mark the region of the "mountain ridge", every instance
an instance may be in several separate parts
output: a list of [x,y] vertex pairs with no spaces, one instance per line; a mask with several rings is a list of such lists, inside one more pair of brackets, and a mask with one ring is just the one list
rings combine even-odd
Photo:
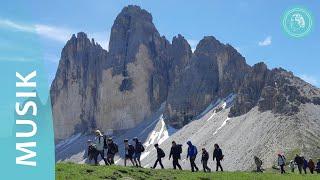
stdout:
[[173,38],[171,42],[159,33],[153,23],[151,14],[137,6],[130,5],[124,8],[116,18],[112,27],[109,45],[109,51],[105,50],[93,40],[90,41],[86,34],[82,32],[72,36],[62,51],[58,69],[50,90],[55,128],[56,140],[61,140],[79,132],[89,132],[95,128],[119,130],[131,128],[153,115],[165,101],[164,119],[169,125],[179,129],[190,122],[214,101],[231,93],[237,94],[235,102],[229,113],[229,117],[236,117],[245,114],[258,105],[261,112],[270,110],[274,113],[284,114],[289,116],[298,113],[300,104],[311,103],[320,106],[320,90],[296,77],[291,73],[279,68],[269,70],[265,63],[258,63],[252,66],[247,64],[244,57],[229,44],[223,44],[212,36],[205,36],[197,45],[196,49],[192,53],[190,45],[184,37],[179,34]]

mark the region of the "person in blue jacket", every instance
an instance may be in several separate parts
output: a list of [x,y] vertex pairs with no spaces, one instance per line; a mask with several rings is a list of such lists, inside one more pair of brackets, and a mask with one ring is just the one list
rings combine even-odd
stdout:
[[308,162],[305,158],[306,157],[302,157],[303,159],[303,169],[305,173],[306,174],[307,174]]
[[198,170],[199,172],[199,170],[197,166],[196,167],[195,160],[198,152],[197,151],[196,145],[195,147],[191,142],[192,141],[188,141],[187,143],[188,147],[187,159],[190,158],[191,169],[193,173],[195,168],[197,172]]

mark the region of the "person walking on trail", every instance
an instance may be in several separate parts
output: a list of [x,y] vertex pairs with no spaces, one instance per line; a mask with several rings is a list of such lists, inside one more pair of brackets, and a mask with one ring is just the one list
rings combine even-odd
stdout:
[[95,146],[97,151],[97,155],[98,154],[96,159],[95,160],[95,164],[98,165],[98,156],[100,155],[102,159],[103,161],[104,159],[105,165],[108,165],[108,163],[105,157],[104,156],[104,137],[101,132],[100,130],[96,130],[95,133],[96,134],[95,141]]
[[218,144],[215,144],[214,147],[213,158],[213,162],[216,158],[216,171],[220,170],[219,169],[219,166],[221,170],[223,173],[223,169],[221,163],[221,159],[222,161],[224,156],[221,149]]
[[181,171],[182,169],[179,163],[179,159],[181,159],[182,147],[182,145],[181,144],[177,145],[175,141],[172,141],[172,146],[170,152],[169,159],[170,161],[171,156],[173,160],[172,164],[173,162],[173,167],[175,170],[177,166]]
[[292,173],[294,173],[295,167],[295,163],[292,159],[289,164],[289,166],[291,170]]
[[305,158],[306,157],[302,157],[303,161],[303,169],[305,174],[307,174],[308,162]]
[[278,155],[278,165],[280,168],[280,170],[281,174],[285,173],[284,167],[286,162],[285,157],[283,155],[279,154]]
[[143,151],[144,153],[145,149],[143,145],[138,139],[136,136],[135,138],[133,138],[134,143],[135,141],[135,150],[134,157],[134,161],[137,167],[141,167],[141,163],[140,158]]
[[87,161],[90,165],[92,160],[94,160],[95,164],[97,161],[97,159],[98,153],[95,146],[90,139],[89,141],[88,139],[87,144],[88,145],[87,156],[88,157],[87,160],[89,161]]
[[304,162],[302,157],[297,154],[296,155],[294,159],[294,162],[297,164],[299,173],[300,175],[302,172],[302,170]]
[[124,140],[125,148],[125,156],[124,163],[125,167],[127,164],[127,160],[130,160],[133,166],[135,166],[135,164],[133,160],[134,150],[135,152],[134,147],[134,146],[130,144],[129,145],[128,139],[126,139]]
[[114,157],[117,152],[118,154],[118,145],[115,143],[114,143],[112,138],[108,138],[107,143],[107,160],[110,165],[113,164],[114,164]]
[[158,161],[162,169],[164,169],[164,167],[162,163],[162,158],[166,157],[165,156],[165,155],[164,151],[160,148],[158,144],[155,144],[154,147],[156,148],[157,154],[157,160],[155,162],[153,167],[151,168],[155,169],[157,165]]
[[315,173],[314,172],[315,166],[315,164],[312,159],[309,159],[308,166],[311,174]]
[[206,172],[211,172],[211,170],[208,166],[207,164],[209,159],[209,154],[204,147],[203,149],[202,147],[202,153],[201,162],[203,166],[203,171]]
[[198,152],[196,146],[195,146],[190,142],[192,141],[189,141],[187,142],[188,146],[187,159],[190,158],[191,171],[194,172],[194,168],[196,171],[200,171],[199,170],[195,163],[195,160]]
[[262,172],[262,169],[261,168],[263,163],[261,159],[256,156],[254,156],[254,161],[256,165],[256,169],[258,169],[255,171],[259,172]]
[[315,169],[318,174],[320,173],[320,158],[319,158],[316,165]]

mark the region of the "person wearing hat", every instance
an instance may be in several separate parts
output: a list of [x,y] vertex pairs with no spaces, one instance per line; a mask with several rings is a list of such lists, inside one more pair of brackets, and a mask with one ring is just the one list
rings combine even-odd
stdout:
[[114,141],[113,143],[113,139],[111,137],[107,139],[107,160],[110,165],[113,164],[114,164],[114,157],[117,152],[118,154],[118,146]]
[[127,160],[130,160],[133,166],[135,166],[135,164],[133,160],[134,150],[134,146],[130,144],[129,145],[128,139],[126,139],[124,140],[125,150],[125,156],[124,163],[125,167],[127,164]]
[[87,160],[89,161],[86,161],[90,164],[93,159],[95,163],[97,162],[97,158],[98,154],[96,149],[94,145],[91,140],[88,140],[87,143],[88,147],[87,154],[88,159]]
[[103,135],[100,130],[96,130],[95,133],[96,134],[95,141],[95,145],[97,152],[98,156],[97,154],[97,157],[95,161],[96,166],[97,165],[99,164],[97,160],[99,155],[100,155],[103,160],[104,160],[106,166],[107,164],[108,166],[108,163],[105,157],[104,156],[104,139]]

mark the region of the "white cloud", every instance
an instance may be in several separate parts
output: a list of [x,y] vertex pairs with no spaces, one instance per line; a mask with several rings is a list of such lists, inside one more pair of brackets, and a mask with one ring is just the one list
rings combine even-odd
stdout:
[[258,42],[258,45],[261,46],[267,46],[271,45],[272,41],[272,37],[271,36],[267,36],[263,41]]
[[[50,25],[40,24],[24,24],[5,19],[0,19],[0,26],[4,27],[9,28],[16,31],[21,31],[29,33],[34,33],[44,38],[62,43],[66,43],[68,39],[70,39],[72,35],[73,34],[78,32],[82,30],[77,30],[69,28],[59,27]],[[88,32],[88,37],[92,36],[95,40],[97,42],[105,49],[109,48],[108,47],[108,39],[109,37],[108,33],[96,32]]]
[[315,86],[319,87],[320,86],[320,82],[319,81],[316,77],[306,74],[301,74],[303,75],[299,75],[300,78],[309,83]]
[[35,32],[34,28],[32,26],[16,23],[12,21],[5,19],[0,19],[0,26],[11,28],[19,31],[30,32]]
[[74,31],[71,30],[66,28],[60,28],[53,26],[46,25],[40,24],[36,24],[34,25],[36,33],[39,35],[52,40],[63,42],[65,42],[70,38]]

